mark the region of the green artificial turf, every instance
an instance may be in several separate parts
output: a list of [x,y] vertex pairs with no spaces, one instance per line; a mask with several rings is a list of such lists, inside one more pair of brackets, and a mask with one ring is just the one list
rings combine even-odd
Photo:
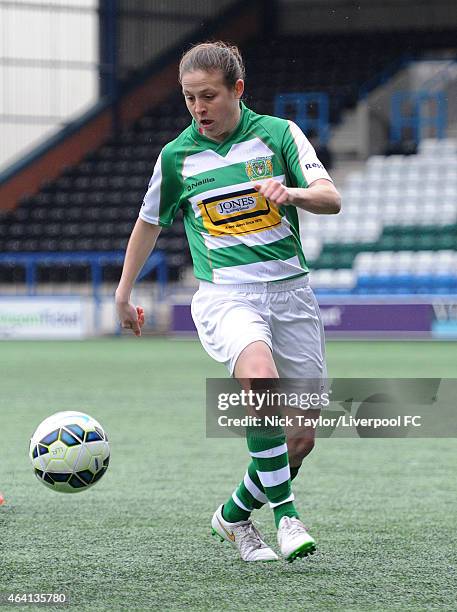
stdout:
[[[210,519],[217,505],[225,500],[244,473],[248,458],[243,439],[205,439],[205,377],[225,377],[225,370],[205,356],[198,343],[141,338],[75,342],[5,342],[0,345],[0,489],[7,501],[0,509],[0,591],[47,593],[67,591],[71,599],[70,610],[287,610],[292,611],[455,610],[457,589],[456,483],[457,447],[456,439],[320,439],[294,484],[298,510],[318,542],[318,554],[293,563],[243,564],[228,543],[222,544],[210,537]],[[38,423],[50,413],[68,409],[85,411],[99,419],[110,435],[112,458],[107,475],[91,490],[73,495],[59,495],[42,486],[33,475],[27,456],[28,438]],[[332,376],[359,377],[455,377],[455,343],[357,342],[328,343],[329,370]],[[268,542],[276,544],[271,512],[264,508],[256,516]]]

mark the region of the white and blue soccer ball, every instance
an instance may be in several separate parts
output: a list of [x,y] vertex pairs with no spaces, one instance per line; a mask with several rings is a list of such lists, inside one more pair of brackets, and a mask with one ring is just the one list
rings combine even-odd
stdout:
[[84,413],[72,411],[64,411],[55,414],[45,419],[38,427],[32,436],[30,443],[29,455],[36,476],[43,484],[56,491],[64,493],[74,493],[86,490],[100,480],[108,468],[110,456],[110,448],[106,433],[98,421]]

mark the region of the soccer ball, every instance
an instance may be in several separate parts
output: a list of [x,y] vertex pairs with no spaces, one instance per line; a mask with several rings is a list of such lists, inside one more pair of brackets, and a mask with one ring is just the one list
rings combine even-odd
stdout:
[[87,414],[73,411],[64,411],[55,414],[45,419],[38,427],[32,436],[30,443],[29,455],[37,478],[44,484],[56,491],[64,493],[74,493],[88,489],[102,477],[108,468],[110,456],[110,450],[107,436],[100,424]]

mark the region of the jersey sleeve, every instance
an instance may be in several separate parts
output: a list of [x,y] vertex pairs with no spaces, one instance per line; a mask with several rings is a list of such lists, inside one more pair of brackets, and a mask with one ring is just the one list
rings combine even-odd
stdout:
[[331,178],[319,160],[313,147],[301,130],[294,122],[288,120],[288,126],[284,135],[283,144],[283,153],[289,174],[296,187],[306,187],[314,181],[318,179],[326,179],[331,181]]
[[171,159],[164,149],[160,154],[155,165],[152,176],[139,213],[139,217],[146,222],[156,225],[165,226],[171,225],[177,213],[180,206],[180,199],[181,193],[179,181]]

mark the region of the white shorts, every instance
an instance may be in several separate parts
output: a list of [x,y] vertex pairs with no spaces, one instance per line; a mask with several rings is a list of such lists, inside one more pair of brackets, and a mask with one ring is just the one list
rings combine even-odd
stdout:
[[256,341],[263,341],[270,347],[280,378],[326,378],[324,333],[318,305],[314,294],[309,286],[307,275],[296,279],[276,282],[233,285],[219,285],[202,281],[192,301],[191,312],[202,344],[208,354],[217,361],[225,364],[232,376],[238,356],[248,345]]

